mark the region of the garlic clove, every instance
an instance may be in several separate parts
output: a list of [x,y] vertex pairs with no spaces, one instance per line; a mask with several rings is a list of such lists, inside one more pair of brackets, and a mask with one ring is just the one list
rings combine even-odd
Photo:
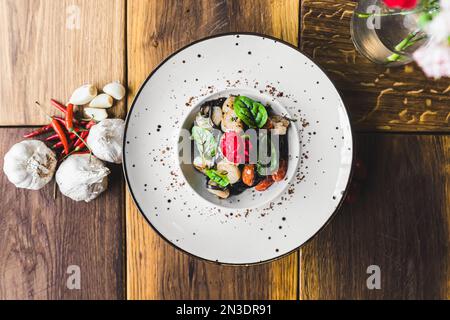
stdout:
[[97,88],[94,86],[90,84],[86,84],[76,89],[73,93],[69,101],[69,103],[76,105],[83,105],[88,103],[94,99],[97,95]]
[[89,107],[92,108],[110,108],[113,104],[113,98],[109,95],[104,93],[97,96],[89,103]]
[[113,82],[104,86],[103,91],[104,93],[108,94],[114,98],[114,99],[119,100],[123,99],[126,93],[126,90],[124,86],[118,82]]
[[104,109],[93,108],[86,107],[83,111],[85,119],[86,118],[92,119],[96,121],[101,121],[107,118],[108,116],[107,111]]

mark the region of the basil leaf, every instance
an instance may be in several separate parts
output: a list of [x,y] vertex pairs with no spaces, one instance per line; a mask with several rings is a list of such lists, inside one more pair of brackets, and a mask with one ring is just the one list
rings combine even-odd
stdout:
[[261,103],[244,96],[239,96],[235,98],[234,105],[234,111],[239,119],[245,123],[248,127],[253,128],[262,128],[266,123],[268,118],[268,114],[266,108]]
[[218,170],[211,169],[207,169],[205,172],[205,173],[209,178],[210,179],[215,182],[221,187],[226,187],[229,185],[229,181],[227,177],[224,175],[223,175],[216,171]]
[[196,143],[197,148],[200,154],[204,157],[214,157],[216,154],[216,149],[217,145],[214,136],[211,132],[206,129],[196,126],[192,127],[192,137]]
[[238,118],[245,123],[248,127],[252,128],[256,128],[256,124],[254,120],[253,116],[251,112],[247,107],[245,103],[240,98],[242,97],[237,97],[234,102],[234,111]]

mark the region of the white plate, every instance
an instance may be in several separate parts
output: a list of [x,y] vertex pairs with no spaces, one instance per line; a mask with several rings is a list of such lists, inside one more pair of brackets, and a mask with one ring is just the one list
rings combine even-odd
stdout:
[[[260,35],[239,33],[216,36],[198,41],[178,51],[169,57],[150,74],[137,95],[127,118],[124,145],[124,171],[130,191],[137,205],[150,224],[161,236],[181,250],[198,257],[225,264],[249,264],[265,262],[278,258],[296,249],[307,241],[322,228],[341,204],[350,176],[353,157],[353,142],[349,119],[344,105],[333,84],[317,65],[293,47],[279,40]],[[199,103],[222,93],[242,91],[282,105],[297,122],[290,130],[298,130],[300,144],[290,156],[299,158],[299,166],[291,169],[294,177],[281,195],[263,206],[251,209],[232,209],[211,205],[194,192],[181,174],[176,153],[180,129],[184,120]]]

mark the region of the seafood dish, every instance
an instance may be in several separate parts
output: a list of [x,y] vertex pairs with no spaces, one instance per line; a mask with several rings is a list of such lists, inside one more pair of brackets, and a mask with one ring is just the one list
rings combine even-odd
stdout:
[[204,102],[196,115],[191,130],[192,165],[205,177],[205,188],[211,193],[222,199],[239,194],[251,188],[259,192],[269,189],[272,185],[285,179],[288,166],[288,143],[287,134],[292,120],[282,115],[275,114],[269,104],[265,105],[249,97],[240,95],[220,98]]

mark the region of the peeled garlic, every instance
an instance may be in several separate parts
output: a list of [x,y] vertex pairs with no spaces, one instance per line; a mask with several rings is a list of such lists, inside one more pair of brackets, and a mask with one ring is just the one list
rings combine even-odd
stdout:
[[74,155],[70,156],[61,164],[56,173],[56,181],[62,194],[76,201],[82,201],[89,202],[99,196],[102,192],[106,190],[108,183],[108,175],[110,174],[110,170],[97,158],[89,154],[82,154],[80,155]]
[[105,109],[91,108],[86,107],[83,111],[84,113],[84,117],[86,118],[93,119],[97,121],[101,121],[107,118],[108,116],[107,112]]
[[87,139],[87,143],[95,156],[104,161],[115,163],[122,163],[123,145],[123,139],[125,126],[125,122],[121,119],[105,119],[92,127]]
[[126,94],[126,90],[124,86],[118,82],[113,82],[104,86],[103,91],[111,96],[115,99],[117,100],[121,100],[125,95]]
[[88,103],[92,100],[97,96],[97,88],[94,86],[90,84],[86,84],[76,89],[73,93],[69,101],[69,103],[71,103],[75,105],[84,105]]
[[10,182],[14,184],[16,187],[34,190],[38,190],[45,186],[52,178],[54,174],[57,162],[54,152],[46,146],[43,142],[36,140],[27,140],[16,144],[8,151],[4,157],[4,164],[3,169]]
[[89,103],[89,107],[94,108],[110,108],[113,104],[113,98],[109,95],[104,93],[97,96]]

